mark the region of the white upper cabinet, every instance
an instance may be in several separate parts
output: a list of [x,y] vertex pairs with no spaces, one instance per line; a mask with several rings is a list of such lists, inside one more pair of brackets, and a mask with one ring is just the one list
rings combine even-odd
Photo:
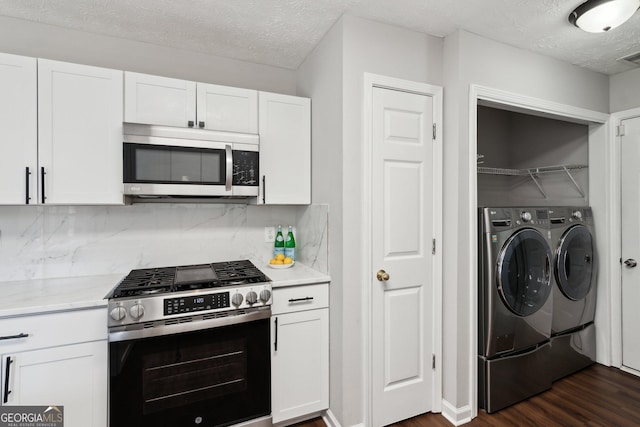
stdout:
[[130,72],[125,72],[125,111],[124,122],[183,127],[194,127],[196,120],[196,83],[177,79]]
[[0,152],[0,204],[23,204],[28,203],[27,199],[31,196],[34,203],[36,197],[37,143],[37,60],[33,58],[4,54],[0,54]]
[[258,91],[201,83],[197,83],[197,126],[201,128],[224,131],[254,134],[258,133]]
[[40,203],[56,204],[123,204],[122,171],[122,133],[123,101],[122,88],[123,82],[122,71],[68,63],[38,59],[38,144]]
[[222,131],[256,134],[258,129],[257,91],[182,80],[171,78],[129,72],[125,72],[125,122],[181,127],[192,127]]
[[2,152],[0,159],[0,204],[122,204],[122,71],[10,55],[0,54],[0,145]]
[[311,204],[311,111],[310,99],[292,96],[263,92],[259,92],[259,99],[260,171],[261,176],[260,193],[257,204]]

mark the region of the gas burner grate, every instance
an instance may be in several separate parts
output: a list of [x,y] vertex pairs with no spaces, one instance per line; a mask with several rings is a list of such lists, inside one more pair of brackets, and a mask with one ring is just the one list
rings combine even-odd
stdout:
[[112,298],[151,296],[155,294],[194,290],[209,288],[240,285],[271,281],[251,261],[245,260],[187,266],[155,268],[132,270],[114,290]]
[[113,298],[151,295],[164,292],[170,292],[175,278],[175,267],[169,267],[167,268],[156,268],[133,270],[127,275],[114,291]]
[[269,279],[254,265],[250,261],[244,260],[242,261],[233,261],[218,263],[213,263],[212,266],[218,278],[222,283],[224,285],[229,285],[237,283],[255,283],[269,281]]

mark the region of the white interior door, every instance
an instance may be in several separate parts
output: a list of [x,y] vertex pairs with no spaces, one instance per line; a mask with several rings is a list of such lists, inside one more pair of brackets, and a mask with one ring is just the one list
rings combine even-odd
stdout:
[[638,214],[640,210],[640,116],[620,122],[624,127],[624,134],[621,138],[621,190],[622,194],[621,207],[622,234],[621,238],[622,246],[622,354],[622,364],[626,367],[640,372],[640,335],[637,331],[640,320],[640,311],[638,307],[640,303],[640,267],[635,266],[640,260],[640,218]]
[[432,97],[428,96],[374,87],[372,101],[372,284],[372,378],[372,424],[377,427],[431,411],[434,372],[432,368],[433,296],[433,269],[432,240],[434,233],[434,149],[432,131],[434,106]]

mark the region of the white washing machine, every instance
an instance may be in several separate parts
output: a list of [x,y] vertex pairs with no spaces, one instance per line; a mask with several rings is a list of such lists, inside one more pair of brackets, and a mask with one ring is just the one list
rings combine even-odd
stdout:
[[478,357],[478,406],[488,412],[494,412],[550,388],[552,384],[549,361],[553,298],[552,287],[552,253],[548,238],[549,216],[546,208],[480,208],[479,213],[479,224]]
[[595,251],[593,217],[591,207],[551,207],[549,211],[550,222],[549,226],[554,256],[554,278],[553,295],[554,301],[551,334],[551,357],[552,377],[554,381],[573,373],[593,363],[595,359],[595,328],[594,324],[596,300],[596,276],[597,260]]

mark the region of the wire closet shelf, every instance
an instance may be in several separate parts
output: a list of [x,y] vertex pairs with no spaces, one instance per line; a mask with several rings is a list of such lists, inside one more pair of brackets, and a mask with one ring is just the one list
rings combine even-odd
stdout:
[[518,169],[484,167],[478,166],[476,171],[480,174],[512,176],[527,176],[532,179],[532,180],[546,200],[547,195],[538,181],[540,175],[552,173],[564,172],[568,177],[582,197],[585,197],[585,194],[575,179],[571,172],[572,171],[589,168],[587,165],[577,164],[562,164],[564,165],[545,166],[541,167]]

